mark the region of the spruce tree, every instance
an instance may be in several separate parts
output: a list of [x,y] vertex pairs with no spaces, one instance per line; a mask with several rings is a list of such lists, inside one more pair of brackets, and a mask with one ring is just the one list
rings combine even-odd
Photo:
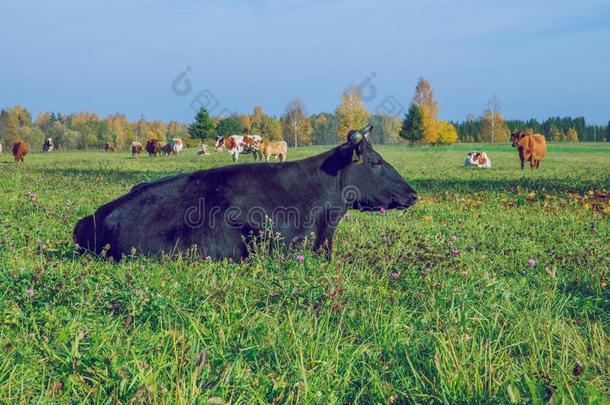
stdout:
[[209,112],[202,106],[198,113],[196,114],[194,122],[188,127],[188,132],[191,138],[196,139],[200,139],[203,144],[203,139],[215,139],[216,133],[214,123],[210,117]]
[[421,109],[415,103],[411,103],[408,111],[405,115],[400,133],[401,137],[408,140],[412,143],[422,140],[424,133],[424,128],[423,115]]
[[222,119],[219,123],[216,129],[217,136],[226,136],[240,134],[243,132],[243,126],[237,118],[233,117],[227,117],[229,118]]

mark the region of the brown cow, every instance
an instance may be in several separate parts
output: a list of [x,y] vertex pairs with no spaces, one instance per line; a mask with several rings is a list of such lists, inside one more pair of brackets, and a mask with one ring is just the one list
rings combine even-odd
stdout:
[[524,169],[524,162],[529,160],[532,171],[534,168],[539,169],[540,161],[545,157],[547,149],[545,137],[540,134],[529,134],[521,131],[517,131],[511,135],[512,146],[517,147],[521,163],[521,169]]
[[24,162],[24,157],[27,155],[28,151],[28,147],[26,143],[21,141],[14,143],[12,150],[12,153],[17,163],[22,162]]
[[115,152],[115,149],[114,145],[110,142],[106,142],[104,145],[104,150],[107,152]]
[[157,156],[161,152],[163,145],[160,140],[154,139],[149,139],[146,144],[145,148],[148,153],[149,153],[149,157],[153,157]]
[[283,141],[267,142],[269,141],[262,141],[260,144],[260,151],[264,157],[266,161],[270,161],[269,160],[271,156],[279,157],[280,161],[284,162],[287,156],[287,142]]

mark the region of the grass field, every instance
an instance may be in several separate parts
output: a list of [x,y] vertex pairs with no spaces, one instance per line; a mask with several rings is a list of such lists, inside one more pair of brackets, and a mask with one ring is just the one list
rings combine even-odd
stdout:
[[[486,172],[461,168],[469,144],[447,148],[377,148],[420,194],[420,201],[411,210],[380,213],[351,213],[336,233],[334,258],[329,263],[306,252],[292,252],[286,256],[257,253],[246,263],[196,261],[186,257],[170,260],[131,258],[115,264],[89,256],[76,257],[70,235],[76,221],[141,182],[171,174],[232,163],[226,152],[201,158],[191,148],[178,157],[133,160],[127,153],[82,152],[31,154],[19,168],[6,153],[0,157],[0,403],[81,401],[241,403],[449,402],[538,403],[546,401],[608,403],[610,397],[610,237],[608,191],[610,187],[610,145],[552,145],[538,172],[520,171],[516,152],[508,146],[476,146],[488,152],[495,167]],[[291,160],[307,156],[328,148],[314,147],[289,151]],[[306,256],[301,264],[295,259],[300,253]]]

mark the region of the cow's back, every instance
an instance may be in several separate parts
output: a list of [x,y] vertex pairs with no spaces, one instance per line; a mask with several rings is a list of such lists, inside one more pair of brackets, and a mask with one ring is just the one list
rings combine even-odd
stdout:
[[17,159],[20,159],[27,155],[28,151],[28,149],[27,145],[23,142],[16,142],[13,146],[12,152],[14,157]]
[[546,140],[544,136],[540,134],[530,135],[530,154],[534,160],[541,160],[545,157],[547,149]]

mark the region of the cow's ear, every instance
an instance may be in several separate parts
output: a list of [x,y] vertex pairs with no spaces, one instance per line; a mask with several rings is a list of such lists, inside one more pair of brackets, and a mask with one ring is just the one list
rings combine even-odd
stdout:
[[352,162],[362,163],[362,156],[363,148],[362,146],[364,138],[364,134],[358,130],[351,130],[348,136],[349,143],[352,148]]

